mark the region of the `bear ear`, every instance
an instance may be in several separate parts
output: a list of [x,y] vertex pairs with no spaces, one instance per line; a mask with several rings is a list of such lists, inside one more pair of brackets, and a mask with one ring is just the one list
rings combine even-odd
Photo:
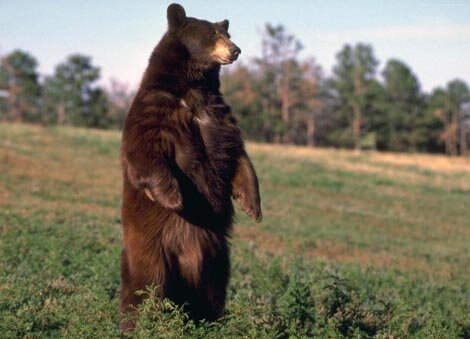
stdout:
[[172,4],[168,6],[167,11],[167,15],[168,23],[170,28],[174,28],[177,27],[182,24],[182,23],[186,17],[186,14],[184,9],[181,5],[177,4]]
[[217,25],[218,25],[224,29],[224,30],[228,32],[229,26],[229,21],[226,19],[222,21],[217,23]]

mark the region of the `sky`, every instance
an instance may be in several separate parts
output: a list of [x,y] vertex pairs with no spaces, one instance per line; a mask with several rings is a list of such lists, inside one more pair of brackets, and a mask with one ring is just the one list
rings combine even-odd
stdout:
[[[283,24],[289,32],[298,37],[304,46],[300,58],[315,58],[329,76],[335,61],[335,56],[345,43],[365,42],[371,44],[379,61],[379,73],[390,58],[396,58],[408,64],[417,76],[424,90],[429,91],[438,86],[443,86],[452,79],[459,78],[470,84],[470,0],[446,0],[388,1],[348,0],[310,1],[248,0],[224,1],[180,0],[188,16],[214,21],[229,19],[232,39],[243,50],[239,60],[248,64],[253,57],[261,56],[261,32],[265,23]],[[103,84],[107,85],[112,78],[128,84],[131,88],[138,86],[150,53],[166,30],[166,7],[173,1],[151,0],[65,0],[0,0],[0,56],[19,48],[30,52],[37,58],[41,75],[52,74],[56,65],[65,60],[68,55],[78,52],[91,56],[94,64],[101,67]]]

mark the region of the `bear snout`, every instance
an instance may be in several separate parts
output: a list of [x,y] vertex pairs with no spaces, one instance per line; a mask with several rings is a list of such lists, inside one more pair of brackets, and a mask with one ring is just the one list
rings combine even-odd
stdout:
[[238,46],[234,45],[230,48],[231,58],[233,61],[237,60],[240,54],[241,54],[241,50]]

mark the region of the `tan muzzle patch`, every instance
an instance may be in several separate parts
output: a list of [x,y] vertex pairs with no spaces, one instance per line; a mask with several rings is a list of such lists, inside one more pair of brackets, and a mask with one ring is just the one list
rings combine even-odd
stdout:
[[221,63],[223,64],[230,63],[232,62],[230,49],[232,45],[232,44],[228,39],[224,38],[219,38],[216,43],[212,52],[212,56],[216,61]]

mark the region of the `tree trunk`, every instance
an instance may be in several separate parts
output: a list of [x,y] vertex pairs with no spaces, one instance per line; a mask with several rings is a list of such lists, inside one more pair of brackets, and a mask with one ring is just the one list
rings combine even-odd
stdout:
[[10,88],[8,100],[8,112],[9,120],[15,122],[21,122],[22,120],[21,113],[19,108],[18,99],[17,92],[18,94],[18,87],[14,83]]
[[19,86],[17,85],[17,81],[15,77],[15,70],[7,63],[2,64],[6,69],[8,73],[8,87],[9,91],[8,96],[8,110],[7,112],[8,120],[15,122],[21,122],[22,120],[21,112],[20,110],[18,96],[21,90]]
[[314,147],[315,145],[315,118],[313,114],[310,114],[307,119],[307,145],[311,147]]
[[452,154],[451,153],[451,148],[450,139],[448,135],[449,127],[450,123],[448,117],[447,118],[447,113],[448,112],[444,111],[444,134],[445,152],[448,155]]
[[468,152],[467,137],[468,132],[464,117],[461,111],[460,110],[459,118],[459,122],[460,140],[460,154],[463,156],[467,155]]
[[289,99],[289,66],[287,60],[283,64],[283,76],[281,80],[281,111],[282,121],[286,127],[286,131],[283,135],[282,140],[285,144],[290,142],[289,129],[290,116],[289,115],[290,104]]
[[468,155],[468,151],[467,136],[467,131],[465,127],[466,126],[461,126],[460,137],[460,147],[461,155],[463,156]]
[[65,121],[65,106],[63,102],[60,102],[57,109],[57,124],[60,125],[64,125]]
[[457,116],[458,112],[453,112],[452,117],[452,121],[451,123],[452,129],[450,137],[451,138],[450,142],[451,148],[451,155],[453,156],[457,156],[458,154],[458,144],[457,146],[458,138],[458,118]]
[[363,92],[363,88],[361,76],[359,67],[356,65],[353,72],[354,89],[353,108],[353,115],[352,126],[354,142],[354,148],[358,153],[361,149],[361,115],[362,117],[361,108],[361,104]]
[[359,152],[361,149],[361,112],[360,108],[359,103],[355,102],[353,106],[354,114],[352,125],[354,142],[354,146],[355,150]]

